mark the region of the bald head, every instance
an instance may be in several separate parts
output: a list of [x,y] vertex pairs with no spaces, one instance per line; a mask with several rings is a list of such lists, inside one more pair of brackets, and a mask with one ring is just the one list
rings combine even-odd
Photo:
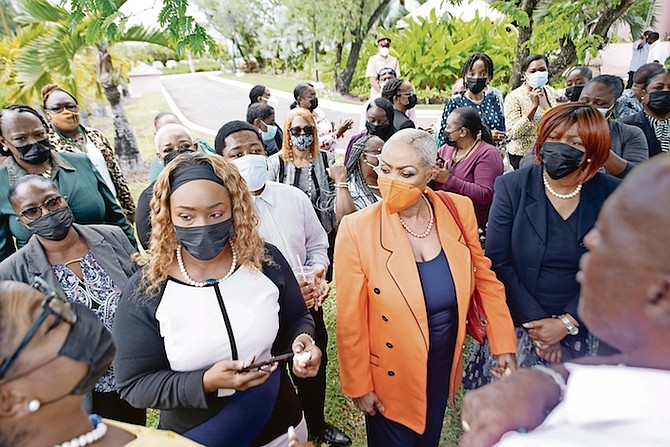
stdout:
[[659,156],[635,169],[605,203],[594,228],[583,240],[589,252],[582,257],[579,278],[582,287],[579,314],[591,331],[602,340],[635,359],[638,366],[670,369],[670,248],[670,201],[667,196],[670,189],[670,157]]
[[164,158],[169,152],[176,151],[192,151],[196,150],[190,131],[183,125],[174,123],[170,123],[164,125],[157,130],[154,140],[156,149],[156,153],[161,162],[164,162]]

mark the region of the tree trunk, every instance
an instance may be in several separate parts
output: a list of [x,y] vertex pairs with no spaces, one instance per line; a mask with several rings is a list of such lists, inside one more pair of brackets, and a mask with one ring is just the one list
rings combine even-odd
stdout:
[[121,97],[118,86],[118,80],[113,68],[111,58],[107,50],[107,44],[103,43],[98,48],[98,80],[102,86],[105,95],[112,109],[113,121],[115,132],[114,149],[119,161],[121,169],[125,173],[144,172],[144,164],[139,151],[139,146],[135,135],[130,125],[121,101]]
[[365,38],[368,36],[369,32],[389,4],[391,0],[381,0],[367,21],[362,17],[365,4],[365,0],[361,0],[361,16],[359,24],[356,29],[352,30],[352,35],[356,36],[351,46],[344,72],[338,72],[341,65],[341,58],[336,58],[335,67],[335,72],[336,90],[341,94],[348,94],[353,77],[355,69],[359,61],[360,52]]
[[528,26],[521,26],[517,23],[513,24],[518,28],[517,49],[512,72],[510,76],[509,85],[513,90],[522,84],[523,80],[523,74],[521,68],[524,59],[529,56],[530,53],[528,49],[524,44],[530,40],[532,34],[534,21],[533,14],[539,0],[529,0],[523,7],[524,12],[526,13],[529,19]]

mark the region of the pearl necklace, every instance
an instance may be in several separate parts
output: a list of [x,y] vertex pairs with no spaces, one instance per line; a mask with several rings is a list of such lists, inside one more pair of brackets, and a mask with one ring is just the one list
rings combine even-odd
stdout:
[[426,229],[423,233],[419,234],[410,229],[399,214],[400,223],[403,227],[408,233],[414,237],[419,238],[423,238],[427,237],[430,233],[434,224],[434,214],[431,206],[428,200],[424,194],[422,197],[425,201],[428,207],[430,215],[429,223]]
[[[311,195],[313,184],[312,176],[311,175],[313,171],[313,167],[312,156],[310,153],[310,157],[309,159],[307,176],[308,178],[308,189],[306,192],[307,196],[311,199]],[[294,162],[292,150],[289,154],[289,162],[293,164],[295,166],[296,170],[301,168],[296,167]]]
[[578,184],[574,191],[570,193],[566,194],[561,194],[555,191],[551,186],[548,181],[545,173],[543,173],[543,182],[545,187],[550,194],[557,198],[562,199],[570,199],[576,197],[580,193],[582,188],[582,183]]
[[87,445],[92,444],[101,439],[107,432],[108,428],[98,415],[91,415],[91,421],[94,423],[95,427],[92,431],[83,434],[61,444],[54,445],[54,447],[83,447]]
[[176,254],[179,268],[182,275],[188,284],[195,287],[203,287],[207,285],[212,285],[217,283],[221,283],[231,276],[234,272],[237,266],[237,257],[236,252],[233,245],[231,243],[231,248],[233,256],[231,266],[229,271],[225,276],[218,280],[211,278],[206,280],[202,282],[197,282],[190,277],[187,272],[184,265],[181,250],[182,247],[180,243],[176,250]]

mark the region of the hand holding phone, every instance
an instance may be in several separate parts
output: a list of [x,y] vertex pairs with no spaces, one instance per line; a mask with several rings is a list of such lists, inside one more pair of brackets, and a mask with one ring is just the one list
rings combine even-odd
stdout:
[[272,357],[270,359],[253,363],[239,370],[238,369],[238,373],[243,373],[255,370],[261,371],[265,367],[271,365],[278,362],[290,359],[293,355],[293,353],[287,353],[278,356]]

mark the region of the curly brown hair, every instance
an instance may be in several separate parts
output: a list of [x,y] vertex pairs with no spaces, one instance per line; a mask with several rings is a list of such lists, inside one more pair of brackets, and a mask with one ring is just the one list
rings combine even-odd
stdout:
[[265,264],[272,264],[265,251],[264,242],[257,230],[259,219],[250,194],[244,181],[234,164],[219,156],[206,153],[181,154],[167,165],[154,184],[153,197],[150,204],[152,229],[149,252],[138,260],[144,267],[140,286],[150,298],[158,293],[168,276],[167,267],[176,261],[176,252],[177,242],[174,228],[170,213],[170,199],[172,192],[170,186],[170,178],[175,171],[193,166],[210,165],[215,173],[223,182],[230,195],[234,233],[230,243],[234,245],[237,256],[238,265],[244,265],[259,269]]

